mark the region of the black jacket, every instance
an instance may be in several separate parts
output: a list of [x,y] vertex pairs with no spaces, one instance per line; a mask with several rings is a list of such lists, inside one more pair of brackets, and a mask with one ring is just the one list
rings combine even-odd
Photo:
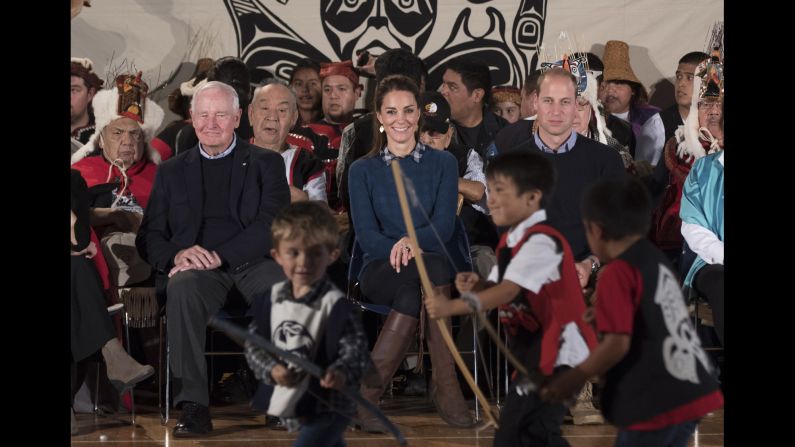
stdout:
[[[275,152],[260,149],[245,142],[239,137],[233,153],[233,172],[230,182],[229,204],[232,218],[240,225],[240,231],[235,237],[215,249],[232,271],[238,272],[255,263],[268,257],[272,244],[270,227],[273,219],[279,211],[290,203],[290,194],[286,179],[283,158]],[[201,162],[198,145],[159,165],[152,191],[136,241],[136,245],[142,257],[159,272],[164,273],[173,266],[173,259],[177,252],[197,243],[202,221],[203,191]]]

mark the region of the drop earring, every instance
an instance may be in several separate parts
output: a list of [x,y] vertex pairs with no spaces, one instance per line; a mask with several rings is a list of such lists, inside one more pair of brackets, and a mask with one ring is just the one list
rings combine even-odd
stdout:
[[379,132],[382,133],[384,132],[384,128],[382,124],[379,128]]

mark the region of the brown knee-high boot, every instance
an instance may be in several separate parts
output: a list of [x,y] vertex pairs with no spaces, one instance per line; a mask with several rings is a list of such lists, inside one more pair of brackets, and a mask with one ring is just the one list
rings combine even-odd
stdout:
[[[362,380],[361,392],[362,396],[373,404],[377,403],[403,359],[416,330],[418,319],[392,310],[388,315],[371,354],[374,367],[367,375],[371,380]],[[362,431],[382,433],[387,431],[376,418],[368,412],[359,407],[359,416]]]
[[[432,376],[431,397],[440,416],[448,425],[465,428],[474,426],[475,422],[472,417],[462,393],[457,379],[454,359],[443,339],[440,329],[436,321],[431,320],[428,324],[427,331],[427,344],[431,359]],[[450,285],[435,287],[434,291],[450,299]],[[450,332],[450,318],[444,319]]]

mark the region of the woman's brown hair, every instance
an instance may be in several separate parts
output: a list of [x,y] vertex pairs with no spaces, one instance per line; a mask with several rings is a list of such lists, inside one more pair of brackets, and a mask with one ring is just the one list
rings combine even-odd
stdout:
[[[380,131],[381,124],[377,118],[376,113],[380,112],[384,97],[389,93],[395,91],[406,91],[412,93],[417,103],[417,107],[421,107],[419,88],[413,79],[403,75],[391,75],[384,78],[376,87],[373,100],[373,146],[366,156],[377,156],[386,144],[386,137],[385,133]],[[421,127],[421,122],[418,122],[414,137],[419,142],[419,130]],[[420,121],[422,120],[422,113],[420,113]]]

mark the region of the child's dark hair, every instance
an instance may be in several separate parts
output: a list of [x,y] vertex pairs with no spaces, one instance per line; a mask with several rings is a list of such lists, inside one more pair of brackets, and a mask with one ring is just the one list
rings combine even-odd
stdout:
[[619,240],[632,235],[644,235],[648,232],[651,218],[651,197],[645,185],[633,176],[628,175],[621,177],[609,177],[598,181],[589,187],[584,194],[581,209],[583,220],[598,224],[603,230],[603,239],[608,240]]
[[538,152],[521,151],[523,152],[511,152],[499,155],[490,161],[486,170],[486,178],[493,179],[498,175],[509,178],[516,184],[518,195],[537,189],[542,192],[542,206],[551,193],[556,180],[556,173],[552,162],[546,157]]
[[695,52],[690,52],[686,54],[679,59],[679,64],[688,64],[697,65],[701,62],[709,57],[709,55],[703,52],[699,51],[693,51]]
[[292,84],[295,76],[300,70],[305,69],[309,69],[315,71],[319,77],[320,68],[321,70],[320,64],[316,61],[309,58],[305,58],[298,61],[291,72],[288,84]]
[[327,205],[321,202],[313,201],[295,202],[283,209],[274,219],[271,226],[273,242],[273,247],[277,248],[280,241],[287,240],[302,240],[307,244],[325,244],[330,251],[338,247],[339,239],[339,226]]

